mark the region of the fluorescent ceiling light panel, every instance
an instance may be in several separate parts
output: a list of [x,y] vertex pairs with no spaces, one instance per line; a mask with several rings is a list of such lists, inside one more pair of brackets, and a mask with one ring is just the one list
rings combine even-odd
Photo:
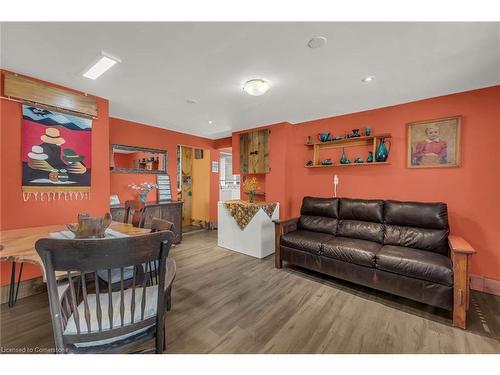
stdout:
[[102,52],[100,58],[82,75],[85,77],[94,80],[96,79],[113,66],[118,62],[121,62],[121,60],[117,58],[111,56]]

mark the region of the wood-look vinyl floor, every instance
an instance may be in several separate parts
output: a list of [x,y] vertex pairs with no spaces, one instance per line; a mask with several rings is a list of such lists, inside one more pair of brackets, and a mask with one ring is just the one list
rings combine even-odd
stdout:
[[[286,267],[280,270],[275,269],[272,257],[260,260],[227,250],[216,246],[216,232],[203,232],[187,236],[170,252],[177,263],[178,270],[173,289],[173,309],[167,315],[167,353],[500,353],[500,297],[474,292],[467,332],[453,327],[448,312],[324,276],[295,267]],[[15,308],[9,309],[5,304],[1,306],[0,346],[4,348],[20,347],[49,348],[53,346],[52,330],[46,294],[42,294],[19,300]]]

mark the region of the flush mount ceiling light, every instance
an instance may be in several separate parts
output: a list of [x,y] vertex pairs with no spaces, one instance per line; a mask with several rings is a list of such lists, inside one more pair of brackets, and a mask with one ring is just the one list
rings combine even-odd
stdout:
[[244,91],[248,94],[254,96],[260,96],[264,94],[269,90],[270,86],[269,82],[263,79],[253,79],[244,83],[243,88]]
[[369,83],[373,81],[376,78],[373,76],[369,76],[362,78],[362,80],[361,81],[365,83]]
[[312,38],[311,38],[308,43],[308,47],[313,49],[318,48],[320,48],[326,45],[327,41],[327,38],[322,36],[317,36]]
[[208,124],[212,124],[213,122],[214,121],[210,120],[209,119]]
[[84,77],[94,80],[96,79],[113,66],[117,63],[121,62],[121,60],[108,54],[102,51],[96,62],[83,73]]

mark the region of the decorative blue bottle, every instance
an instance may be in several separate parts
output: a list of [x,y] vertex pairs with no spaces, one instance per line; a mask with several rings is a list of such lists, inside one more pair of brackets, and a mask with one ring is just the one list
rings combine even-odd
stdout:
[[349,162],[349,161],[345,153],[345,149],[343,146],[342,151],[342,155],[340,159],[340,164],[348,164]]
[[389,152],[390,147],[390,143],[391,142],[387,141],[389,144],[389,150],[387,147],[385,142],[385,138],[380,138],[380,143],[377,149],[375,154],[375,158],[376,162],[384,162],[387,160]]

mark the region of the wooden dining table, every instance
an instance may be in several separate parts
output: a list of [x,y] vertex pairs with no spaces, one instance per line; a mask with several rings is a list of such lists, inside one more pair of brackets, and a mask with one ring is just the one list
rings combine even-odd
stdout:
[[[35,243],[42,238],[49,238],[51,233],[65,231],[68,229],[65,225],[51,225],[44,226],[6,230],[0,231],[0,261],[12,261],[12,268],[9,291],[9,307],[11,307],[16,303],[22,271],[23,263],[29,263],[38,266],[42,272],[45,280],[45,271],[43,263],[35,248]],[[150,233],[151,229],[140,228],[132,226],[132,224],[127,224],[113,221],[108,228],[129,236],[135,236]],[[17,263],[21,265],[16,287],[16,280],[15,276]],[[65,272],[56,273],[56,276],[62,276],[68,274]]]

